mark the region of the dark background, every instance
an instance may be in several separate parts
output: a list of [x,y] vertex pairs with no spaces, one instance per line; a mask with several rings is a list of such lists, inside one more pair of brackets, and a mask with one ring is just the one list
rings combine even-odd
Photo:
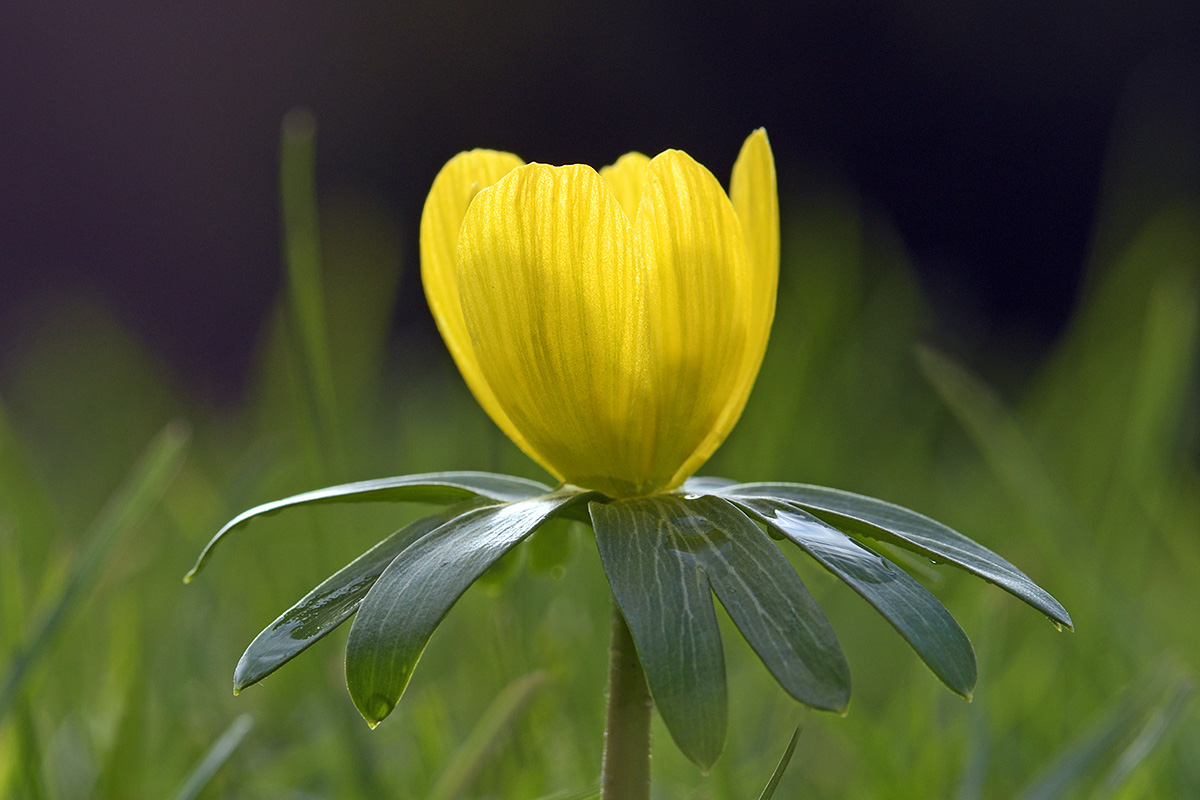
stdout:
[[280,287],[276,165],[280,118],[290,107],[308,105],[318,119],[318,182],[321,193],[361,196],[387,210],[405,244],[405,283],[395,325],[431,328],[416,279],[416,235],[421,204],[435,172],[454,152],[479,145],[512,150],[530,161],[608,163],[627,150],[686,149],[725,180],[740,141],[754,127],[766,125],[778,158],[784,204],[814,176],[844,185],[895,225],[945,326],[965,337],[995,341],[1015,330],[1041,348],[1049,344],[1070,311],[1084,267],[1114,119],[1129,92],[1174,91],[1194,74],[1200,4],[1176,2],[936,2],[797,4],[781,15],[773,6],[603,2],[155,3],[117,1],[104,3],[6,4],[0,14],[0,370],[47,305],[81,292],[108,304],[201,394],[221,402],[241,392],[254,339]]

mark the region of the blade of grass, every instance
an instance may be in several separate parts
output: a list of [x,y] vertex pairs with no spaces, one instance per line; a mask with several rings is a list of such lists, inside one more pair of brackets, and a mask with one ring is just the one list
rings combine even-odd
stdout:
[[794,752],[800,732],[800,726],[796,726],[783,755],[758,800],[771,800],[789,764]]
[[18,705],[16,716],[16,732],[18,756],[17,770],[19,785],[24,786],[25,796],[31,800],[43,800],[48,797],[44,772],[42,753],[32,713],[27,702],[22,701]]
[[25,536],[33,538],[50,535],[56,529],[54,509],[47,492],[28,464],[10,423],[4,403],[0,401],[0,514],[6,514],[14,527]]
[[280,189],[283,242],[291,320],[302,352],[303,382],[311,398],[314,425],[322,455],[332,459],[335,471],[340,472],[341,458],[338,446],[336,398],[329,344],[320,261],[319,227],[315,180],[315,119],[307,109],[294,109],[284,116],[281,129],[280,168]]
[[538,798],[538,800],[597,800],[600,796],[600,789],[598,786],[587,789],[576,791],[567,790]]
[[1177,679],[1168,685],[1162,675],[1125,692],[1113,702],[1100,718],[1054,759],[1028,787],[1018,796],[1018,800],[1053,800],[1084,784],[1107,765],[1112,764],[1101,790],[1097,790],[1097,797],[1111,797],[1133,770],[1150,752],[1184,709],[1192,689],[1189,681]]
[[1066,533],[1079,535],[1085,526],[1062,492],[1057,489],[1048,469],[1036,452],[1022,425],[996,394],[978,377],[946,356],[928,347],[917,346],[917,359],[924,375],[978,448],[989,466],[1007,487],[1013,498],[1023,504],[1031,521],[1049,537]]
[[990,746],[988,733],[984,717],[977,706],[973,709],[971,729],[968,735],[966,759],[955,795],[955,800],[981,800],[986,785],[987,771],[990,758]]
[[470,787],[487,761],[498,747],[501,741],[512,729],[546,679],[545,673],[538,671],[514,680],[499,693],[486,710],[468,737],[458,749],[430,792],[426,800],[455,800],[463,796]]
[[255,723],[250,715],[242,715],[235,719],[213,744],[185,779],[174,796],[174,800],[194,800],[240,745]]
[[143,776],[139,770],[131,769],[130,765],[144,763],[149,734],[147,727],[151,692],[146,691],[146,676],[142,663],[142,654],[146,649],[141,641],[141,629],[134,621],[125,637],[128,641],[117,645],[122,648],[137,648],[131,656],[114,660],[109,669],[112,682],[121,684],[117,690],[123,692],[114,731],[107,750],[100,752],[99,770],[92,796],[113,798],[142,796]]
[[1054,800],[1063,796],[1073,786],[1089,774],[1127,733],[1137,720],[1139,709],[1132,703],[1125,701],[1108,710],[1100,720],[1092,726],[1046,767],[1036,781],[1019,794],[1017,800]]
[[1108,514],[1101,519],[1121,526],[1125,518],[1119,512],[1122,503],[1154,509],[1160,505],[1171,461],[1177,452],[1181,428],[1188,408],[1190,391],[1196,372],[1197,352],[1200,341],[1200,293],[1196,277],[1182,270],[1161,274],[1151,288],[1141,335],[1141,344],[1132,378],[1130,404],[1122,429],[1121,455],[1110,478],[1112,489],[1106,494]]
[[1190,681],[1184,680],[1179,683],[1164,703],[1152,710],[1139,733],[1120,755],[1106,775],[1099,790],[1094,795],[1095,800],[1117,797],[1135,769],[1149,757],[1180,720],[1190,701],[1194,688]]
[[43,653],[57,631],[93,583],[103,564],[103,556],[121,533],[140,524],[162,497],[181,463],[190,434],[188,429],[183,423],[173,422],[166,427],[150,444],[125,481],[111,497],[87,532],[83,549],[75,559],[58,597],[38,623],[22,649],[18,650],[10,665],[0,693],[0,721],[4,718],[18,695],[22,681],[29,669]]
[[27,577],[35,568],[21,543],[51,541],[56,531],[54,510],[46,490],[30,466],[10,424],[4,403],[0,400],[0,627],[0,654],[17,645],[23,635],[28,592]]
[[28,590],[26,586],[26,576],[28,569],[22,556],[17,530],[7,524],[6,520],[0,519],[0,654],[8,652],[10,648],[15,648],[24,634],[24,625],[27,613],[26,609]]

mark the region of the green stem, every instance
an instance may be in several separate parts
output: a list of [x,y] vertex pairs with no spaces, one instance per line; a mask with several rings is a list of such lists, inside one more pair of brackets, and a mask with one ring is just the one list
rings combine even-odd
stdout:
[[610,649],[607,714],[601,780],[601,800],[647,800],[650,796],[650,723],[651,701],[642,667],[626,622],[614,600],[613,604]]

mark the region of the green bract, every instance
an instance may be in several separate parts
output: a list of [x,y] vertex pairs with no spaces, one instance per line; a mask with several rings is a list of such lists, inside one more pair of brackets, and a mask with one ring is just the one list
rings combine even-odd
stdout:
[[570,485],[557,489],[515,477],[474,471],[396,477],[332,487],[265,504],[239,515],[212,539],[188,577],[196,575],[220,540],[254,518],[292,507],[322,503],[400,500],[447,504],[444,510],[400,529],[322,583],[256,637],[238,664],[234,682],[237,692],[262,679],[355,614],[346,650],[346,679],[352,699],[372,727],[389,715],[405,689],[429,637],[458,598],[485,571],[547,521],[560,516],[590,521],[612,592],[632,634],[654,702],[679,748],[702,769],[713,765],[724,744],[727,710],[724,656],[712,598],[714,594],[776,680],[793,698],[816,709],[844,711],[850,696],[850,671],[832,628],[773,538],[790,541],[861,595],[891,623],[945,685],[969,698],[976,680],[975,656],[970,641],[943,605],[906,572],[871,548],[870,541],[884,542],[966,570],[995,584],[1042,612],[1057,625],[1071,627],[1071,617],[1057,601],[1006,560],[963,535],[923,515],[877,499],[829,488],[789,483],[739,483],[715,478],[690,478],[677,491],[618,501]]

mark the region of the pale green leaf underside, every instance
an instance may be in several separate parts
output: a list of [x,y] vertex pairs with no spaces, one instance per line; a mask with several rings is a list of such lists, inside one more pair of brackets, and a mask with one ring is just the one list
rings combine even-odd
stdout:
[[373,726],[388,716],[401,696],[429,638],[454,603],[479,576],[541,524],[574,503],[588,500],[595,495],[571,489],[468,511],[426,535],[398,554],[376,581],[362,601],[350,632],[346,650],[346,680],[352,699],[367,722]]
[[215,547],[230,533],[255,518],[299,506],[338,503],[375,502],[398,502],[451,503],[478,498],[500,502],[523,499],[550,492],[550,488],[537,482],[512,476],[481,472],[445,472],[389,477],[322,488],[256,506],[238,515],[229,522],[210,540],[185,578],[189,583],[205,565]]

